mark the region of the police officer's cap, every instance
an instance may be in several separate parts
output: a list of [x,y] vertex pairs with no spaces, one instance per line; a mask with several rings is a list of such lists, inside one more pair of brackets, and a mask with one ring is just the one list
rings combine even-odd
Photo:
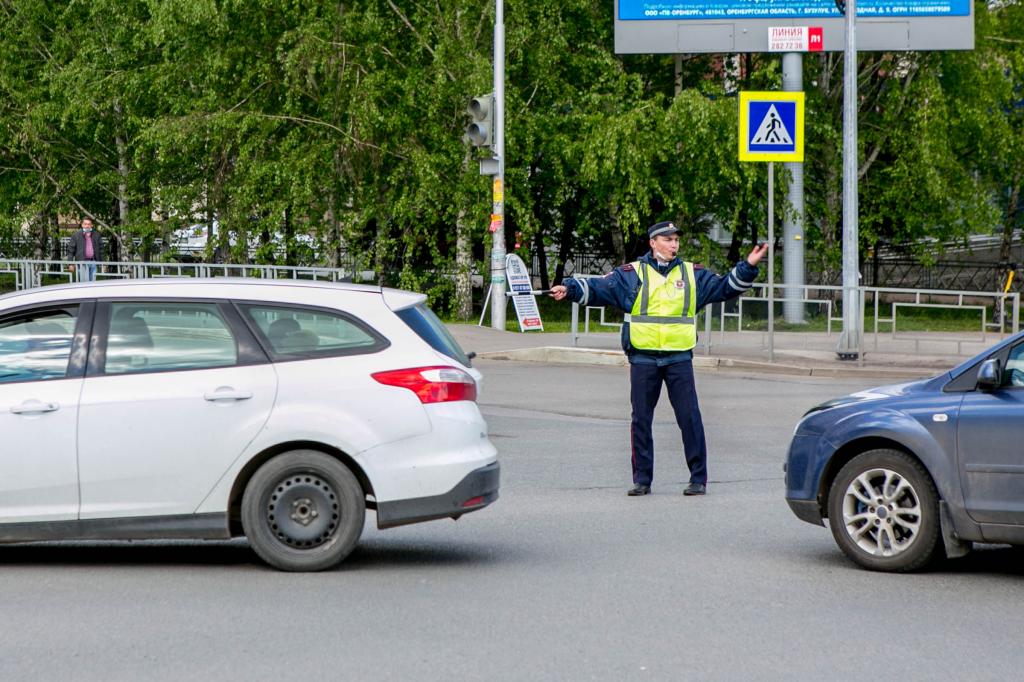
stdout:
[[655,224],[648,228],[648,237],[652,239],[658,236],[667,236],[679,233],[679,230],[673,222],[669,221],[664,221]]

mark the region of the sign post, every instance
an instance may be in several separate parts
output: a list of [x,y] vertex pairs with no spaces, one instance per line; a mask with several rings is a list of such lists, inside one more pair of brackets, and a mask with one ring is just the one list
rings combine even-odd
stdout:
[[857,0],[846,0],[846,47],[844,58],[843,161],[843,330],[837,348],[837,354],[840,360],[856,360],[862,365],[861,347],[863,303],[860,299],[859,248],[859,193],[858,186],[857,41]]
[[767,222],[768,244],[768,290],[767,294],[768,316],[769,361],[774,362],[774,161],[802,162],[804,157],[804,108],[805,94],[801,92],[740,92],[739,130],[739,160],[743,162],[768,162],[768,211]]

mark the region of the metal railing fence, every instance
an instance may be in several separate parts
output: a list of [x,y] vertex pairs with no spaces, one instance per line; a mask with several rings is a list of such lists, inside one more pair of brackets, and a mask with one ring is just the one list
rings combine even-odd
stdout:
[[96,266],[95,280],[136,279],[178,277],[208,278],[213,277],[245,277],[249,278],[338,281],[372,281],[374,273],[369,271],[357,272],[348,269],[316,266],[288,266],[240,264],[128,262],[83,262],[0,258],[0,291],[29,289],[54,284],[86,281],[86,266]]
[[[922,353],[925,346],[939,343],[954,344],[957,356],[963,353],[965,344],[988,344],[994,336],[1001,338],[1020,331],[1020,293],[884,287],[859,287],[860,298],[864,303],[860,311],[862,333],[857,356],[861,362],[867,351],[884,352],[893,348],[893,341],[900,341],[906,352]],[[728,326],[730,333],[762,335],[762,348],[774,350],[777,340],[801,336],[806,349],[808,334],[796,326],[790,331],[748,329],[752,320],[767,320],[768,284],[755,284],[749,291],[735,300],[734,308],[728,310],[725,304],[714,304],[699,312],[697,325],[703,330],[700,346],[708,354],[712,346],[726,344]],[[829,340],[842,329],[842,287],[826,285],[788,285],[776,284],[772,303],[777,320],[784,303],[794,301],[820,308],[825,320],[824,338]],[[935,332],[917,332],[900,328],[900,312],[915,310],[956,310],[978,315],[978,334],[967,336],[962,332],[951,332],[949,337],[936,337]],[[584,331],[579,334],[577,304],[573,304],[572,345],[579,345],[579,337],[590,333],[592,311],[600,311],[599,326],[621,327],[620,323],[608,321],[601,306],[584,306]],[[867,329],[864,322],[871,311],[872,329]]]

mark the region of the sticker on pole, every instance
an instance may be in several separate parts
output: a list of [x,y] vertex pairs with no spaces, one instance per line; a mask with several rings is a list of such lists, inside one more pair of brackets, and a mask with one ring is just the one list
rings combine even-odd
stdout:
[[769,43],[768,52],[820,52],[824,50],[823,36],[823,27],[803,26],[786,26],[784,27],[768,27]]
[[542,331],[543,327],[536,299],[532,293],[532,279],[522,259],[517,254],[507,254],[506,259],[506,269],[511,297],[516,311],[521,332],[535,330]]
[[741,92],[739,118],[739,160],[751,162],[802,162],[804,158],[804,92]]

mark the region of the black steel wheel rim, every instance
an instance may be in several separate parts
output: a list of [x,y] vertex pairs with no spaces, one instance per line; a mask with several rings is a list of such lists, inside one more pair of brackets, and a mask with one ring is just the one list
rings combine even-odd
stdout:
[[297,549],[310,549],[327,543],[336,533],[341,517],[337,493],[331,482],[313,473],[291,473],[278,481],[268,494],[264,506],[266,526],[280,542]]

